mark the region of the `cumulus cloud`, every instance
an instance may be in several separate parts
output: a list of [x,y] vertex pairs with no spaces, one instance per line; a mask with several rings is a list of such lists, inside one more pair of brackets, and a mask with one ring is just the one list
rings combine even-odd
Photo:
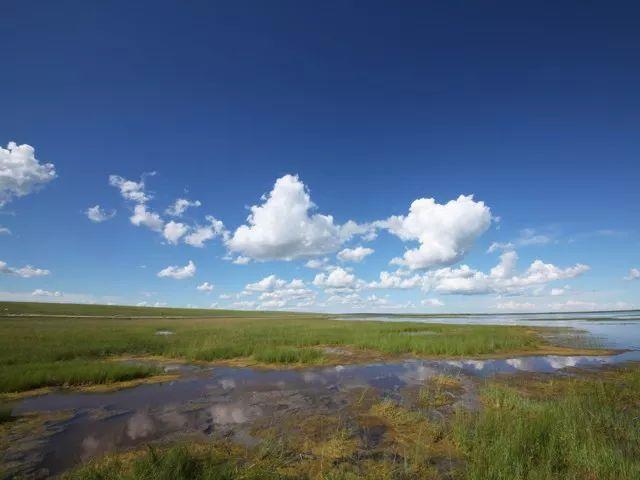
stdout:
[[181,237],[182,237],[188,232],[188,228],[185,224],[178,222],[170,221],[165,224],[163,231],[163,235],[166,240],[173,245],[177,244]]
[[85,212],[89,220],[95,223],[100,223],[112,219],[116,214],[115,210],[108,212],[98,205],[88,208]]
[[255,283],[250,283],[245,286],[245,291],[250,292],[264,292],[273,291],[286,285],[286,281],[278,278],[276,275],[272,274]]
[[500,262],[496,266],[491,269],[490,274],[491,277],[499,279],[505,279],[511,277],[515,273],[515,269],[518,257],[516,251],[510,251],[506,252],[500,256]]
[[51,297],[60,297],[64,294],[58,291],[49,291],[41,289],[35,289],[31,294],[32,296]]
[[347,262],[353,262],[358,263],[362,261],[365,257],[374,253],[374,249],[359,246],[355,248],[346,248],[339,252],[337,256],[340,261]]
[[175,279],[180,280],[188,278],[193,277],[196,272],[196,266],[190,259],[188,264],[182,267],[176,266],[169,266],[165,268],[158,272],[157,276],[163,278],[171,278]]
[[314,302],[316,294],[311,290],[307,288],[304,282],[300,279],[294,279],[290,282],[278,279],[273,279],[268,276],[269,280],[267,290],[262,290],[258,298],[260,303],[259,308],[263,309],[267,308],[276,309],[294,307],[299,307],[303,305],[309,305]]
[[178,198],[171,206],[166,209],[165,213],[171,216],[178,217],[182,216],[187,209],[191,207],[201,207],[201,202],[197,200],[193,201],[186,199],[182,198]]
[[185,237],[184,242],[192,246],[200,248],[204,247],[205,242],[214,238],[217,236],[227,237],[228,233],[225,228],[223,223],[212,216],[207,216],[206,219],[210,224],[197,227]]
[[416,200],[411,204],[408,216],[393,216],[385,221],[377,222],[378,226],[385,228],[404,241],[417,241],[421,244],[418,248],[407,250],[402,258],[395,258],[392,263],[405,266],[413,270],[424,269],[453,264],[460,260],[472,246],[475,240],[489,228],[492,217],[490,209],[481,201],[475,201],[472,195],[467,196],[461,195],[456,199],[440,205],[432,198],[424,198]]
[[147,210],[145,203],[140,203],[135,206],[133,215],[129,218],[131,223],[136,226],[144,226],[156,232],[162,232],[164,226],[164,222],[158,214]]
[[197,290],[203,292],[209,292],[213,291],[214,287],[213,285],[206,281],[196,287]]
[[10,267],[5,261],[0,261],[0,273],[11,275],[15,275],[23,278],[27,278],[43,276],[49,275],[51,271],[44,269],[36,268],[30,265],[25,266],[20,268]]
[[[145,203],[151,199],[152,197],[145,192],[145,186],[144,177],[138,182],[126,179],[118,175],[109,175],[109,184],[114,187],[119,189],[122,197],[126,200],[129,200],[138,203]],[[153,175],[156,173],[154,172],[146,175]]]
[[328,273],[320,273],[315,276],[313,283],[316,286],[331,290],[332,289],[336,289],[340,290],[347,289],[355,289],[362,286],[362,282],[357,279],[354,274],[350,273],[341,267],[337,267],[327,274]]
[[353,236],[353,232],[341,232],[341,227],[335,224],[332,216],[312,212],[316,207],[312,201],[306,187],[298,177],[293,175],[286,175],[277,179],[271,192],[263,198],[263,204],[251,206],[251,213],[247,219],[247,224],[239,227],[226,243],[229,249],[256,260],[286,260],[323,255],[337,250],[345,239]]
[[468,265],[463,265],[458,268],[447,267],[426,273],[424,277],[423,289],[428,290],[432,289],[441,293],[458,294],[482,294],[486,293],[519,294],[529,287],[540,285],[559,280],[574,278],[581,275],[590,269],[585,264],[577,264],[571,267],[563,268],[537,260],[533,262],[523,274],[519,275],[515,273],[517,254],[512,251],[501,255],[499,264],[491,270],[489,274],[472,269]]
[[406,277],[398,273],[390,273],[383,270],[379,275],[379,280],[371,282],[367,284],[368,288],[379,289],[412,289],[421,286],[423,282],[422,276],[416,274],[410,277]]
[[305,263],[305,267],[312,269],[325,269],[328,265],[329,259],[325,257],[326,258],[318,259],[313,259],[309,260]]
[[627,280],[636,280],[640,279],[640,269],[636,268],[631,268],[629,271],[628,277],[627,275],[625,278]]
[[361,237],[362,240],[367,241],[372,241],[376,239],[378,226],[376,222],[359,224],[351,220],[340,226],[340,236],[342,241],[345,242],[355,237]]
[[11,233],[12,233],[10,229],[5,227],[0,226],[0,235],[11,235]]
[[50,163],[40,163],[35,157],[35,149],[31,146],[26,144],[18,145],[14,142],[9,142],[6,149],[0,146],[0,208],[7,204],[15,197],[21,197],[30,194],[42,186],[56,178],[56,174],[54,165]]

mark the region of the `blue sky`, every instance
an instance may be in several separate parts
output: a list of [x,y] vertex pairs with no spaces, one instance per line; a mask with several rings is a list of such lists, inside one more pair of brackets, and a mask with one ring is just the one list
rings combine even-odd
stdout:
[[[640,139],[639,8],[632,3],[514,2],[408,2],[399,7],[389,2],[108,2],[108,6],[82,2],[21,2],[3,4],[0,147],[0,299],[107,302],[330,311],[403,311],[414,312],[568,310],[639,307],[640,279]],[[179,198],[200,203],[182,212],[166,212]]]

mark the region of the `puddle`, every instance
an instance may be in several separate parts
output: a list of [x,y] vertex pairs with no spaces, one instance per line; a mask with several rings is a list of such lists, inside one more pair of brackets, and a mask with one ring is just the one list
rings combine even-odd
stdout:
[[[348,406],[350,395],[357,389],[372,389],[380,395],[400,400],[407,388],[419,386],[434,375],[446,374],[469,378],[521,372],[560,372],[570,367],[590,368],[630,361],[640,361],[640,350],[612,356],[590,357],[535,356],[485,360],[418,360],[293,370],[262,370],[230,367],[190,370],[186,368],[180,380],[164,383],[143,385],[129,389],[106,393],[55,393],[26,399],[15,405],[14,414],[67,410],[75,412],[75,417],[62,424],[63,429],[38,446],[38,462],[24,466],[23,474],[42,468],[55,475],[82,461],[107,452],[139,446],[155,440],[168,440],[186,435],[204,438],[225,437],[249,446],[258,443],[251,430],[255,422],[279,422],[292,414],[335,414]],[[374,427],[366,433],[374,444],[380,432]]]

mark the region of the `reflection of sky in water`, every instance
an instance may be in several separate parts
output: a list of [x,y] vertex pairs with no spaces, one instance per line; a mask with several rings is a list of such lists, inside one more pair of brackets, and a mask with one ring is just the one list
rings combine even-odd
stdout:
[[603,347],[640,350],[640,311],[631,311],[629,312],[600,312],[578,313],[559,313],[539,314],[487,315],[451,317],[407,317],[397,316],[345,317],[345,319],[356,320],[372,320],[398,322],[407,321],[422,323],[464,324],[485,325],[516,325],[550,327],[568,327],[587,332],[590,336],[598,341]]

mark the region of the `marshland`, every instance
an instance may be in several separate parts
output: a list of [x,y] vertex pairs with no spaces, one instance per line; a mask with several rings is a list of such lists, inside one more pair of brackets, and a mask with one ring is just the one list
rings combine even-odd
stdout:
[[596,315],[488,316],[361,316],[78,305],[11,303],[0,304],[0,449],[3,478],[113,479],[117,478],[252,479],[424,479],[532,479],[563,478],[634,479],[640,475],[640,429],[636,428],[640,409],[640,374],[636,324],[639,312],[602,312]]

